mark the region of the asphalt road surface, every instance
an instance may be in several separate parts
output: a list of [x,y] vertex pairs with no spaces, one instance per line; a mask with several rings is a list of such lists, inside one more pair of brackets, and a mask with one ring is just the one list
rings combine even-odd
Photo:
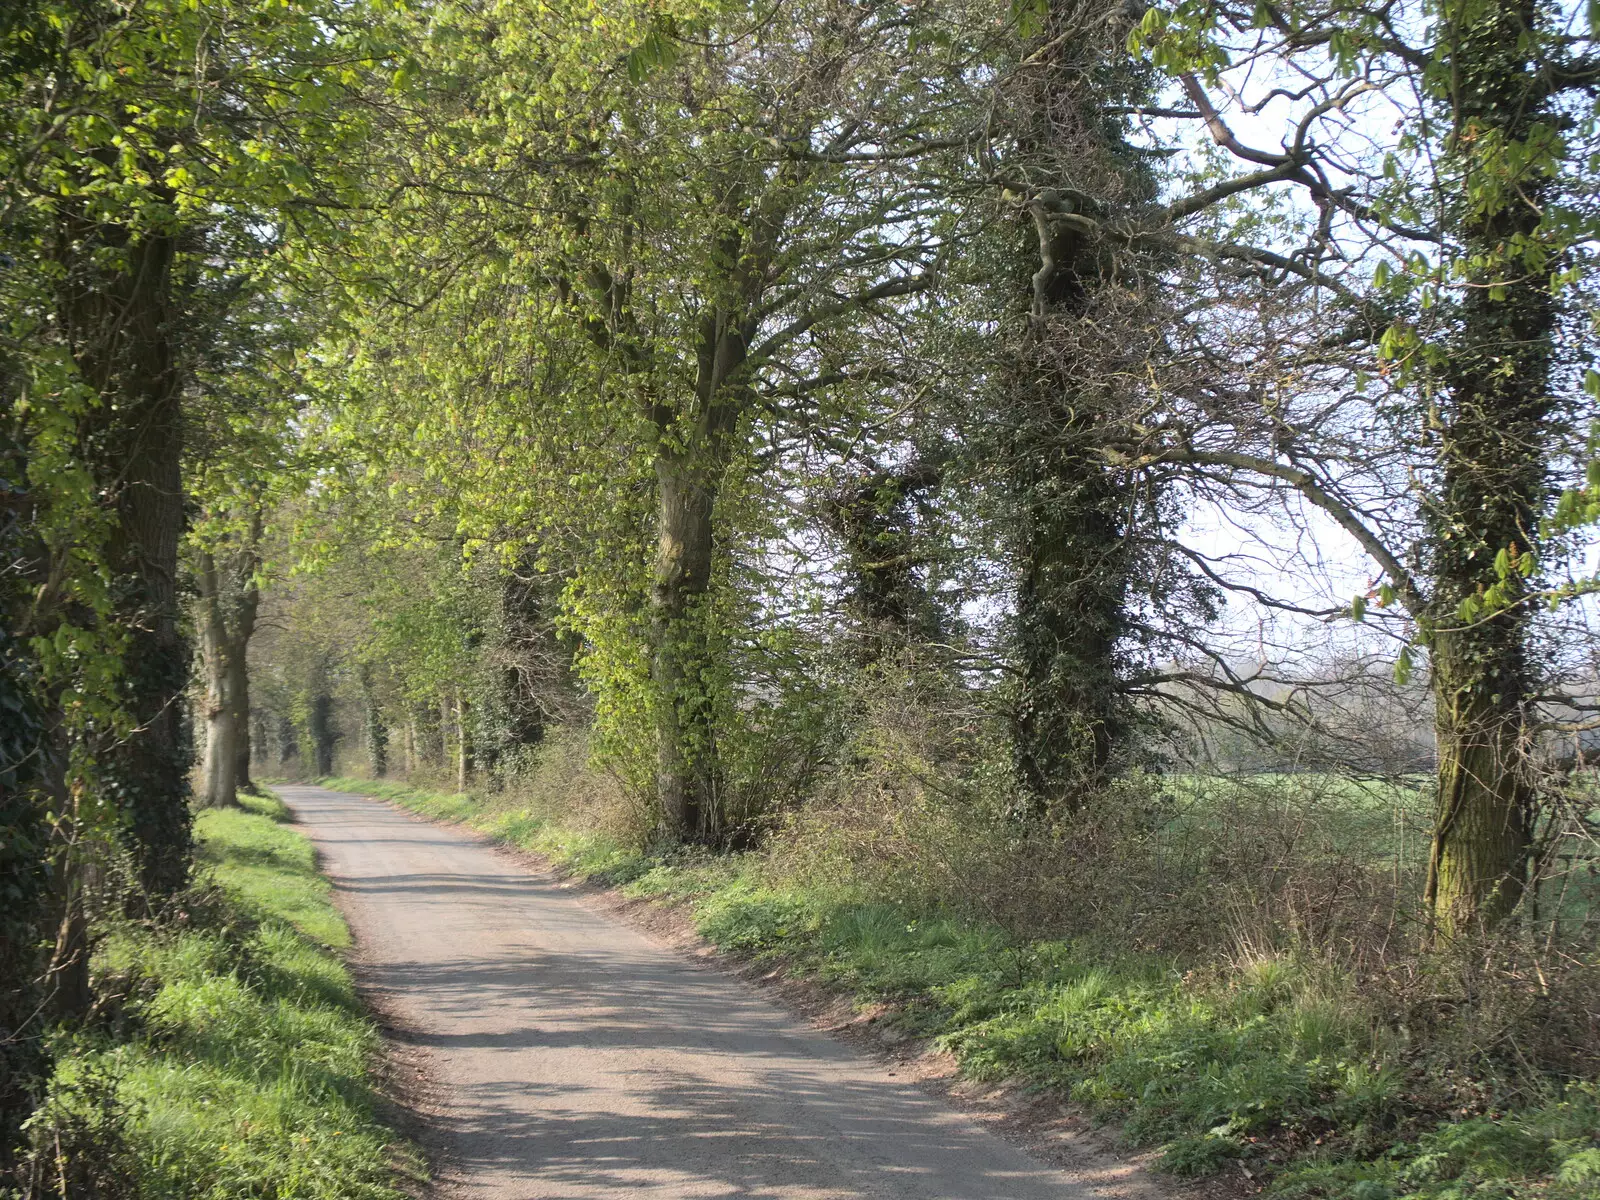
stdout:
[[1035,1160],[869,1059],[774,1006],[744,982],[662,945],[467,834],[405,815],[381,801],[304,786],[277,788],[317,846],[357,939],[360,976],[407,1041],[426,1054],[443,1194],[465,1200],[616,1197],[777,1197],[799,1200],[869,1197],[908,1200],[1087,1200],[1092,1194],[1070,1176]]

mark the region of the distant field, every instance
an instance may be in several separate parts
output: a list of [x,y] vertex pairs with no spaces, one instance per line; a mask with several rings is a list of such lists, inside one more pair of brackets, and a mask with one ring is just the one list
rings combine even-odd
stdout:
[[[1254,815],[1283,836],[1296,835],[1301,853],[1320,844],[1329,855],[1357,855],[1376,867],[1390,866],[1419,886],[1427,865],[1433,817],[1434,777],[1420,774],[1393,779],[1361,778],[1322,772],[1259,772],[1230,775],[1176,774],[1163,778],[1163,788],[1177,809],[1164,832],[1180,837],[1187,831],[1217,831],[1222,828],[1249,829]],[[1542,870],[1544,878],[1537,897],[1537,918],[1548,923],[1553,917],[1565,929],[1600,917],[1600,844],[1570,834],[1552,837]],[[1595,806],[1587,812],[1591,821],[1600,818],[1600,777],[1584,773],[1572,785]]]

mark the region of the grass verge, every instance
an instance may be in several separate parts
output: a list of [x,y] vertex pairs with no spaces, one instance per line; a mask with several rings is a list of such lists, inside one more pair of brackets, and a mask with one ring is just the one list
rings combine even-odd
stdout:
[[104,1002],[87,1029],[55,1047],[57,1066],[46,1103],[31,1122],[43,1192],[183,1200],[265,1197],[286,1200],[398,1200],[403,1179],[421,1179],[420,1161],[378,1117],[372,1070],[379,1040],[334,949],[349,946],[349,934],[318,871],[309,841],[289,826],[279,800],[246,797],[244,809],[204,811],[195,822],[202,874],[179,921],[161,929],[118,923],[99,943],[94,964]]
[[1430,1073],[1398,1032],[1376,1020],[1352,981],[1294,956],[1265,957],[1207,970],[1081,941],[1028,941],[994,926],[904,908],[783,878],[760,856],[650,856],[592,833],[577,832],[504,798],[423,791],[395,783],[333,777],[324,786],[391,799],[420,815],[463,822],[479,832],[544,856],[561,868],[634,895],[689,906],[699,933],[724,952],[783,963],[791,973],[820,980],[864,1003],[885,1004],[895,1025],[953,1051],[965,1075],[981,1079],[1013,1079],[1065,1093],[1099,1119],[1117,1124],[1132,1144],[1161,1146],[1160,1167],[1186,1177],[1236,1169],[1280,1195],[1313,1200],[1593,1200],[1600,1195],[1600,1094],[1592,1084],[1557,1084],[1510,1107],[1469,1080],[1457,1086]]

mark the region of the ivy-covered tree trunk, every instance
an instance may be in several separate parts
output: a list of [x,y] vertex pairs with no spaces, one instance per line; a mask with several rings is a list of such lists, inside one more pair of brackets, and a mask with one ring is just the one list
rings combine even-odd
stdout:
[[455,767],[457,791],[464,793],[467,789],[469,778],[470,753],[467,722],[467,702],[458,690],[454,696],[453,713],[454,727],[456,742],[456,758]]
[[1141,85],[1124,63],[1125,16],[1091,0],[1054,0],[1012,98],[1018,184],[1009,193],[1030,224],[1030,245],[1026,254],[1008,253],[1016,335],[998,403],[1002,448],[1015,520],[1014,547],[1019,567],[1014,636],[1021,685],[1012,723],[1016,768],[1038,814],[1076,810],[1104,785],[1124,746],[1131,721],[1121,649],[1131,630],[1128,595],[1134,562],[1130,477],[1110,465],[1103,451],[1120,433],[1116,379],[1129,374],[1121,362],[1137,355],[1145,329],[1120,319],[1104,294],[1116,288],[1113,248],[1093,233],[1099,220],[1150,199],[1154,186],[1125,143],[1122,118],[1103,116],[1102,108],[1132,103]]
[[1471,658],[1484,648],[1478,638],[1466,647],[1436,645],[1434,663],[1438,749],[1438,794],[1426,897],[1438,928],[1447,935],[1499,920],[1513,910],[1523,894],[1534,796],[1528,775],[1528,730],[1521,696],[1504,697],[1492,691],[1482,665]]
[[442,766],[445,760],[444,729],[439,723],[436,712],[426,704],[417,703],[412,706],[412,719],[411,724],[414,734],[414,768]]
[[658,503],[658,542],[652,591],[652,679],[655,686],[658,766],[657,783],[663,835],[674,842],[708,841],[714,832],[714,746],[711,699],[706,689],[711,647],[705,607],[712,571],[714,540],[713,517],[720,471],[693,454],[666,452],[657,457]]
[[299,753],[299,741],[293,720],[286,714],[278,714],[276,722],[277,738],[277,765],[280,771],[287,771]]
[[388,772],[388,751],[389,733],[383,710],[378,699],[371,666],[363,663],[359,671],[359,679],[362,695],[366,748],[370,768],[375,778],[383,778]]
[[[0,1025],[0,1174],[6,1169],[21,1123],[33,1109],[34,1091],[45,1065],[40,982],[45,964],[40,951],[49,922],[49,832],[44,779],[60,770],[46,761],[51,749],[33,670],[25,647],[12,631],[22,628],[30,597],[18,571],[0,574],[0,761],[0,919]],[[0,437],[0,561],[9,567],[38,556],[14,511],[25,500],[23,456]]]
[[[1426,896],[1437,929],[1446,936],[1495,921],[1510,913],[1522,896],[1532,824],[1529,705],[1536,683],[1527,658],[1527,606],[1515,602],[1523,586],[1518,560],[1538,543],[1538,525],[1549,496],[1548,462],[1552,341],[1559,314],[1549,287],[1550,264],[1539,256],[1543,179],[1536,153],[1523,162],[1518,152],[1552,129],[1544,74],[1529,57],[1537,15],[1532,4],[1469,2],[1447,6],[1443,27],[1451,68],[1440,102],[1453,121],[1449,152],[1461,186],[1454,219],[1463,259],[1474,270],[1459,311],[1437,417],[1437,488],[1429,507],[1433,623],[1432,678],[1437,713],[1438,793]],[[1474,611],[1475,600],[1500,583],[1512,602],[1487,616]]]
[[[100,763],[123,812],[143,894],[153,902],[185,885],[190,868],[189,747],[184,699],[190,664],[188,647],[180,630],[177,584],[179,542],[185,525],[181,471],[182,433],[182,378],[173,347],[172,275],[177,249],[176,235],[149,233],[118,248],[122,261],[109,273],[74,263],[64,286],[62,312],[82,375],[103,399],[89,449],[104,485],[114,498],[116,525],[106,554],[116,587],[116,621],[127,633],[121,681],[132,733],[107,749]],[[94,242],[116,238],[116,232],[95,228],[79,232]]]
[[230,658],[228,666],[232,676],[229,689],[233,702],[234,725],[237,736],[235,752],[235,782],[238,789],[253,793],[256,789],[252,772],[253,755],[248,656],[248,641],[254,631],[254,621],[252,617],[248,632],[243,632],[238,652]]
[[1071,411],[1070,380],[1047,377],[1047,385],[1064,389],[1046,410],[1065,410],[1056,430],[1038,431],[1035,444],[1021,446],[1012,461],[1022,518],[1015,635],[1023,688],[1013,726],[1018,772],[1041,810],[1076,810],[1103,783],[1128,725],[1118,661],[1118,642],[1127,631],[1126,602],[1128,560],[1123,519],[1128,507],[1103,459],[1093,452],[1093,421]]
[[324,777],[333,774],[335,744],[337,737],[333,721],[333,698],[324,690],[319,690],[313,695],[309,707],[307,735],[310,743],[312,769],[316,777]]
[[938,636],[938,613],[916,569],[924,560],[917,544],[914,505],[917,496],[939,486],[940,467],[919,461],[896,470],[878,470],[848,483],[825,497],[821,506],[822,522],[842,542],[846,555],[843,571],[847,605],[856,619],[856,659],[865,667],[878,661],[893,649]]
[[[658,740],[658,795],[664,835],[673,841],[713,843],[725,835],[716,796],[715,688],[722,673],[708,603],[713,570],[717,495],[728,467],[733,435],[749,394],[740,378],[755,325],[739,309],[708,306],[699,321],[695,389],[689,421],[665,409],[655,414],[660,439],[656,454],[658,541],[652,589],[652,665]],[[735,232],[720,241],[714,263],[726,280],[730,297],[759,286],[759,274],[744,275],[762,255],[752,251]]]

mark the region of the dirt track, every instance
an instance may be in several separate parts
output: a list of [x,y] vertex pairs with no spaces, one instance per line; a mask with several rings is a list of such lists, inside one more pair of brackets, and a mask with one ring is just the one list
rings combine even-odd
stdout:
[[592,908],[570,891],[463,833],[406,816],[380,801],[309,787],[278,788],[314,840],[357,937],[361,981],[425,1065],[443,1195],[473,1200],[493,1198],[681,1197],[888,1198],[895,1200],[1088,1200],[1092,1194],[1069,1175],[1035,1160],[874,1062],[776,1008],[745,983],[682,955]]

